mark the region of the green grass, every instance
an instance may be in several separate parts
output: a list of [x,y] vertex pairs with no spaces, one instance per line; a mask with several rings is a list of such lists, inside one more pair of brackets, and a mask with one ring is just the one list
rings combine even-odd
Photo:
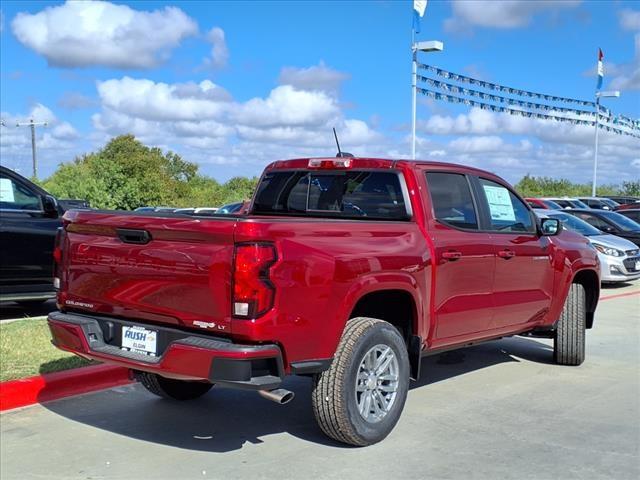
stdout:
[[51,335],[45,319],[28,319],[7,323],[0,323],[0,381],[4,381],[23,378],[44,373],[48,373],[75,368],[91,364],[92,363],[74,355],[55,348],[51,343]]

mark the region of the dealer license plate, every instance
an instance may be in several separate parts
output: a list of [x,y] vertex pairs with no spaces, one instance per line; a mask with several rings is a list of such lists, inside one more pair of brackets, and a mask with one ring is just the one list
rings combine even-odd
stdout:
[[636,271],[640,270],[640,260],[637,260],[635,263],[635,269]]
[[157,350],[157,332],[138,326],[122,326],[122,338],[121,349],[139,353],[140,353],[152,356],[156,356]]

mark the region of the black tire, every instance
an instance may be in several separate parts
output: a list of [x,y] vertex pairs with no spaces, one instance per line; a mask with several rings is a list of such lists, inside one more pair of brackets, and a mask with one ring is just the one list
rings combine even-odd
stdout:
[[[330,368],[314,377],[314,384],[312,394],[312,404],[315,417],[322,431],[328,436],[338,441],[357,446],[371,445],[384,439],[394,428],[404,407],[408,391],[410,370],[407,348],[402,337],[396,328],[390,324],[381,320],[363,317],[358,317],[348,321]],[[368,351],[379,345],[391,348],[397,361],[398,383],[395,397],[386,415],[376,422],[367,421],[359,412],[356,388],[356,380],[360,365]]]
[[182,401],[196,399],[207,393],[213,386],[213,384],[201,382],[169,379],[156,374],[144,372],[136,372],[136,379],[150,392],[158,396],[168,399]]
[[554,342],[554,361],[559,364],[573,366],[581,365],[584,361],[585,355],[586,294],[583,285],[573,283],[571,286],[555,331]]

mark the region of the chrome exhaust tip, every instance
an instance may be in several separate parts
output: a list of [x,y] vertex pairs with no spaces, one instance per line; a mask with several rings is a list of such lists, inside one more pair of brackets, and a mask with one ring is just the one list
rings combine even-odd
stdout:
[[285,389],[274,389],[272,390],[259,390],[258,393],[264,398],[272,401],[281,405],[289,403],[295,396],[294,392],[289,391]]

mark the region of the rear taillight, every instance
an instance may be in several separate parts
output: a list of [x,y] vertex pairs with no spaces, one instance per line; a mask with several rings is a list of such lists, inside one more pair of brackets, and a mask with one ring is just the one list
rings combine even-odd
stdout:
[[272,308],[275,294],[275,289],[269,278],[269,270],[278,258],[274,245],[262,243],[245,243],[235,245],[234,260],[233,287],[233,297],[232,302],[233,316],[237,318],[255,318],[262,315]]
[[63,227],[58,227],[55,238],[53,253],[54,266],[53,271],[54,276],[53,281],[54,288],[59,291],[61,284],[61,274],[62,252],[62,248],[64,236],[65,233]]

